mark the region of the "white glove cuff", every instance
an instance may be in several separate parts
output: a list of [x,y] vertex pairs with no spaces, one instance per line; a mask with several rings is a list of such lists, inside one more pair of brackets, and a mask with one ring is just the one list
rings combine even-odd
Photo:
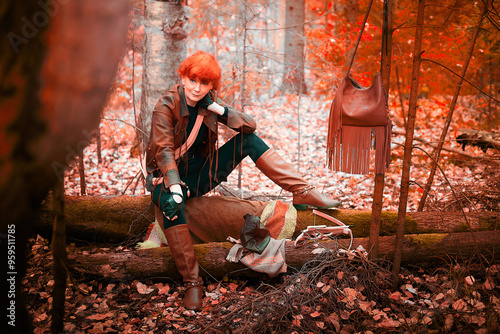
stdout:
[[[182,190],[181,185],[177,184],[174,184],[169,187],[169,188],[172,193],[181,194],[182,194]],[[180,203],[182,202],[182,196],[178,195],[174,195],[173,198],[175,202]]]
[[225,110],[225,108],[218,104],[219,103],[214,102],[208,106],[207,109],[218,114],[222,116],[224,114]]

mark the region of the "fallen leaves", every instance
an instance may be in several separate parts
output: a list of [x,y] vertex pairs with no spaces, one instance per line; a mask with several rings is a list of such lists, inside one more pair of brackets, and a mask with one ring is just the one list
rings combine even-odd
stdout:
[[146,285],[140,282],[138,282],[136,286],[137,290],[140,294],[149,294],[155,290],[154,288],[150,288]]
[[[482,267],[451,266],[439,269],[431,275],[422,270],[406,272],[400,276],[401,283],[396,291],[391,291],[389,281],[390,273],[379,267],[373,268],[362,252],[353,251],[352,258],[344,254],[332,259],[332,254],[324,253],[309,270],[289,276],[285,276],[282,283],[252,285],[247,282],[229,279],[218,282],[207,281],[202,312],[185,311],[181,302],[184,289],[176,283],[164,279],[148,280],[128,280],[118,281],[106,278],[96,281],[86,277],[74,276],[67,286],[65,330],[74,334],[95,333],[174,333],[191,332],[216,333],[225,328],[245,328],[250,332],[265,328],[270,331],[306,333],[327,332],[409,332],[428,331],[444,329],[448,332],[469,332],[478,333],[495,332],[499,325],[497,319],[500,312],[500,277],[497,265]],[[29,311],[37,328],[36,333],[49,333],[51,318],[51,296],[53,285],[50,267],[52,261],[47,241],[39,237],[29,242],[32,250],[29,257],[30,266],[23,284]],[[112,252],[117,249],[110,248],[88,249],[88,252]],[[70,247],[69,254],[80,250]]]

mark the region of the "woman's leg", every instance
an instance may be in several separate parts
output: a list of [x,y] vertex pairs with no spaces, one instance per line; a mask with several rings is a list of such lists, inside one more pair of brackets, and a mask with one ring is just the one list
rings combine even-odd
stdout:
[[257,167],[261,171],[275,183],[285,190],[293,193],[293,204],[297,210],[302,210],[308,207],[325,208],[333,208],[339,206],[341,202],[327,197],[322,194],[305,180],[300,174],[296,172],[292,165],[287,162],[273,149],[269,149],[255,161]]
[[[177,218],[172,220],[167,218],[164,212],[160,209],[163,205],[165,200],[170,196],[170,190],[166,189],[162,183],[153,188],[152,199],[156,207],[155,215],[158,220],[163,222],[163,231],[167,240],[169,247],[177,269],[183,278],[183,282],[186,289],[185,295],[183,301],[184,306],[188,309],[197,311],[201,310],[203,293],[203,281],[199,274],[199,266],[195,254],[190,233],[188,229],[185,217],[184,205],[177,214]],[[187,198],[187,194],[184,190],[184,197]]]
[[203,289],[203,281],[199,274],[199,265],[195,255],[191,237],[187,224],[178,224],[163,230],[166,238],[177,269],[183,278],[183,282],[186,290],[183,302],[186,309],[198,311],[202,309]]
[[[250,156],[255,161],[269,148],[262,140],[255,135],[246,135],[238,134],[220,148],[215,156],[216,161],[207,161],[201,170],[191,172],[182,165],[181,177],[188,186],[193,197],[205,194],[225,179],[246,156]],[[175,263],[186,287],[186,292],[183,302],[186,309],[200,310],[202,305],[203,282],[199,275],[199,266],[194,251],[186,220],[183,206],[174,220],[169,219],[162,213],[163,230]],[[153,190],[152,195],[153,201],[157,207],[161,207],[163,201],[168,198],[170,190],[159,184]],[[184,199],[189,198],[184,191]],[[189,164],[185,167],[189,168]]]
[[[200,170],[189,171],[189,164],[180,169],[181,178],[188,186],[192,197],[203,195],[222,182],[247,155],[256,161],[269,147],[259,138],[253,134],[248,135],[238,134],[220,148],[211,163],[208,159]],[[199,266],[194,251],[186,220],[184,206],[177,214],[177,219],[170,220],[162,213],[163,230],[177,268],[187,289],[183,302],[186,308],[194,310],[201,309],[203,289],[203,282],[199,275]],[[153,190],[152,195],[153,201],[157,207],[162,207],[162,200],[168,199],[170,190],[159,184]],[[190,167],[202,165],[194,162]],[[188,199],[186,190],[183,198]]]
[[188,186],[191,193],[191,197],[201,196],[213,189],[219,184],[227,179],[229,175],[244,158],[248,156],[254,161],[257,161],[262,154],[269,150],[269,146],[260,138],[254,134],[245,134],[239,133],[232,138],[222,146],[218,150],[212,157],[208,158],[203,166],[198,173],[191,173],[183,180]]
[[201,196],[217,186],[221,182],[226,180],[229,175],[244,158],[248,156],[253,160],[258,168],[275,183],[285,190],[293,193],[293,204],[298,209],[304,209],[310,206],[320,208],[331,208],[339,206],[341,202],[327,197],[322,194],[305,180],[301,175],[294,170],[293,166],[284,160],[274,149],[270,149],[257,135],[253,134],[245,135],[240,133],[234,137],[220,148],[211,163],[207,160],[199,174],[195,174],[185,180],[191,190],[191,196]]

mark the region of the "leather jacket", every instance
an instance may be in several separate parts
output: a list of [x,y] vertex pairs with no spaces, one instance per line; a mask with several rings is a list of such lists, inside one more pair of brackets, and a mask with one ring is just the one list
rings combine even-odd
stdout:
[[[174,157],[174,152],[186,140],[188,135],[186,130],[189,119],[189,112],[184,95],[183,89],[181,85],[177,85],[165,93],[159,100],[152,114],[152,121],[150,139],[146,154],[146,164],[148,174],[158,169],[164,178],[164,182],[167,187],[171,185],[181,183],[177,167],[177,162]],[[250,115],[242,113],[229,106],[219,103],[223,106],[228,108],[228,113],[227,117],[223,117],[206,109],[198,107],[198,113],[205,116],[203,121],[207,126],[209,131],[206,131],[202,144],[203,148],[203,156],[207,157],[215,152],[217,143],[218,123],[221,122],[233,130],[247,134],[252,133],[256,128],[256,123]],[[213,100],[217,101],[216,93],[211,91],[210,93]]]

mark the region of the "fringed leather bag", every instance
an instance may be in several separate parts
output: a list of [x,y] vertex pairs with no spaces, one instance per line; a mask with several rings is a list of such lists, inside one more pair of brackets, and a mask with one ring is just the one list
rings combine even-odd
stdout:
[[341,81],[330,110],[327,146],[328,164],[332,170],[341,171],[352,174],[369,174],[370,154],[372,146],[372,135],[374,135],[375,161],[375,174],[383,173],[390,162],[390,144],[392,124],[388,115],[387,103],[380,73],[377,73],[373,80],[372,86],[367,88],[362,87],[350,77],[345,78]]
[[[332,170],[341,171],[352,174],[369,174],[370,154],[372,146],[372,135],[374,135],[375,161],[375,174],[383,173],[390,162],[390,144],[392,124],[388,114],[388,107],[380,73],[375,74],[371,87],[366,88],[359,85],[349,74],[356,51],[355,50],[345,78],[340,83],[330,110],[329,121],[329,127],[327,143],[327,153],[328,165]],[[370,3],[356,46],[357,49],[373,0]]]

